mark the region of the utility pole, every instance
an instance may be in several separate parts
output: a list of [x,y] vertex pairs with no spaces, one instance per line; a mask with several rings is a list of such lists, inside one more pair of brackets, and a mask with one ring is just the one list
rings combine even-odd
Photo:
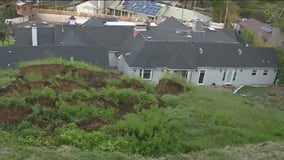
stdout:
[[183,19],[184,12],[184,0],[182,3],[182,17],[181,18],[183,22],[184,18]]
[[224,21],[224,28],[225,26],[227,21],[228,11],[228,6],[229,2],[227,0],[226,2],[226,9]]

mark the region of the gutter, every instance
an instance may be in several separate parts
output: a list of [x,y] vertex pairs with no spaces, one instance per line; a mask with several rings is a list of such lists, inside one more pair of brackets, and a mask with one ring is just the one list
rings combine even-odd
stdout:
[[236,94],[240,89],[244,87],[244,85],[239,86],[235,91],[234,89],[233,94]]

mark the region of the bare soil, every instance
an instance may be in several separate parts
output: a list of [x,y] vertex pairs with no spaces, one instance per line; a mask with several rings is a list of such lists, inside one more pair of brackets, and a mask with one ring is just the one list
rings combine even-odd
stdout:
[[56,92],[60,93],[61,92],[70,92],[74,89],[87,89],[88,87],[88,85],[86,83],[77,81],[73,81],[64,79],[57,79],[56,82],[58,86],[54,86],[50,87],[53,88]]
[[14,107],[0,108],[0,122],[2,122],[10,124],[17,124],[21,123],[24,119],[26,119],[29,114],[32,113],[32,109],[28,107],[20,106],[16,106]]
[[173,81],[169,79],[162,79],[158,82],[160,83],[156,86],[156,91],[157,93],[162,95],[165,94],[171,94],[176,95],[180,94],[184,92],[185,88],[184,86]]
[[97,131],[101,129],[103,127],[108,124],[108,122],[97,117],[93,117],[93,118],[83,120],[77,123],[77,126],[83,130],[85,130],[87,132]]
[[31,73],[35,73],[40,74],[45,78],[49,78],[57,74],[66,74],[68,70],[69,69],[65,66],[61,64],[42,64],[38,65],[34,65],[23,67],[20,68],[20,73],[21,75],[25,75]]
[[122,79],[122,83],[118,85],[118,88],[130,88],[135,90],[142,91],[146,90],[146,89],[143,85],[142,83],[137,80],[133,79],[129,80],[131,81],[123,80]]

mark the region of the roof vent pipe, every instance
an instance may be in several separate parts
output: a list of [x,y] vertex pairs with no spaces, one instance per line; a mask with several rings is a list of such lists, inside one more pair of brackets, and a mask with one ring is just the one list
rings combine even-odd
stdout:
[[199,48],[199,53],[202,54],[203,54],[203,49],[201,48]]
[[242,51],[243,50],[239,49],[238,50],[239,55],[242,55]]

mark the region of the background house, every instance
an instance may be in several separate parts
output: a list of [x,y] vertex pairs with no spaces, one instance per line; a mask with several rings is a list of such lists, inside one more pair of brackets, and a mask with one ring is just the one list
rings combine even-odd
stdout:
[[105,13],[106,1],[104,0],[91,0],[89,1],[88,1],[81,3],[76,6],[76,11],[82,13],[100,14],[101,14]]
[[244,20],[239,23],[240,26],[239,26],[238,30],[243,31],[241,30],[245,28],[255,35],[258,35],[262,37],[265,42],[268,42],[273,44],[277,47],[282,46],[284,42],[284,36],[280,31],[280,30],[268,24],[263,23],[255,19],[251,18],[250,19]]
[[121,48],[117,62],[118,70],[128,75],[135,75],[152,82],[157,83],[163,74],[168,72],[176,74],[184,78],[189,82],[200,85],[223,85],[230,84],[235,86],[256,84],[261,85],[273,85],[278,71],[277,56],[275,49],[271,48],[262,48],[248,47],[238,42],[233,36],[234,34],[227,34],[222,32],[207,30],[201,31],[187,28],[177,21],[171,18],[162,23],[157,28],[152,28],[139,34],[135,37],[131,37]]

